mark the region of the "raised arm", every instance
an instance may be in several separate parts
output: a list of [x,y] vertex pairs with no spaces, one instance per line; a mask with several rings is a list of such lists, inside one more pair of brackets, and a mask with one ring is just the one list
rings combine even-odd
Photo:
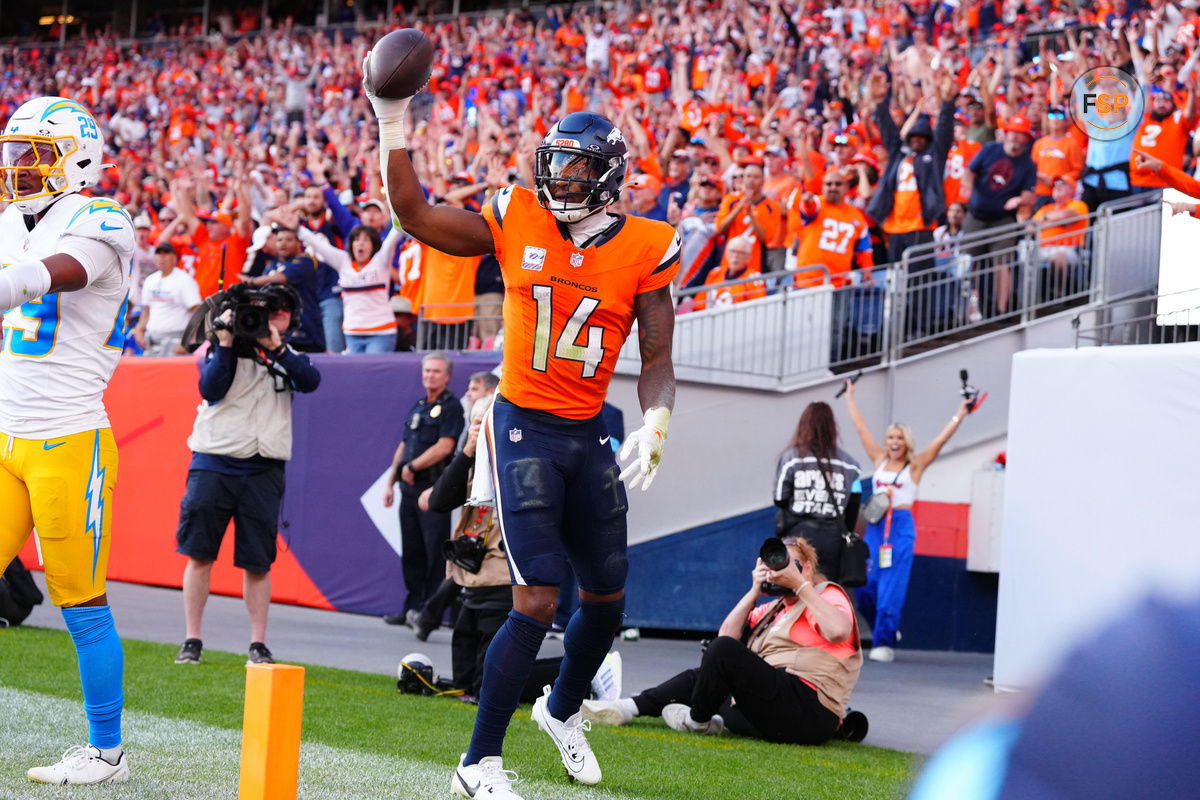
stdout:
[[352,258],[349,253],[332,245],[324,235],[316,232],[303,225],[297,227],[297,234],[303,244],[311,249],[319,261],[324,262],[339,272],[352,267],[353,263]]
[[950,421],[924,451],[916,455],[912,460],[911,468],[914,481],[919,482],[923,472],[936,458],[945,444],[957,430],[962,420],[969,412],[969,404],[965,399]]
[[862,444],[872,464],[877,466],[886,456],[884,450],[873,437],[866,422],[857,406],[854,396],[854,383],[847,380],[845,393],[847,410],[858,434]]
[[405,130],[407,123],[407,108],[411,98],[396,100],[380,98],[367,90],[367,95],[378,120],[382,171],[393,215],[408,235],[445,253],[457,256],[474,256],[495,253],[495,246],[488,223],[479,214],[450,206],[429,206],[407,151]]

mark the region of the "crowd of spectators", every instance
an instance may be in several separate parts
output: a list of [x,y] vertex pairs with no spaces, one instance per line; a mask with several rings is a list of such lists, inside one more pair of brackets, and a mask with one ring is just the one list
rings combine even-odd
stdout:
[[[411,106],[410,154],[431,201],[478,207],[492,191],[514,180],[532,186],[532,152],[556,118],[585,108],[606,114],[622,129],[631,151],[630,179],[620,210],[672,222],[684,237],[680,289],[794,268],[795,277],[702,291],[680,311],[754,299],[787,285],[855,285],[910,245],[932,242],[952,203],[962,202],[966,215],[950,226],[967,232],[1028,219],[1051,203],[1039,243],[1061,286],[1076,259],[1078,214],[1106,200],[1161,186],[1159,173],[1129,168],[1135,147],[1173,166],[1189,168],[1196,115],[1197,1],[1036,0],[731,2],[663,2],[549,6],[544,11],[512,10],[454,18],[396,17],[393,24],[421,26],[435,42],[436,59],[430,84]],[[326,350],[346,349],[342,328],[356,338],[397,331],[397,348],[412,347],[419,312],[429,346],[498,345],[499,270],[493,259],[455,260],[389,234],[392,225],[381,180],[375,121],[360,86],[362,58],[388,27],[381,17],[344,27],[302,28],[244,13],[219,15],[203,37],[192,24],[131,43],[93,32],[62,49],[13,47],[3,52],[0,119],[29,97],[54,92],[94,108],[115,164],[97,190],[122,202],[138,224],[137,287],[157,269],[155,248],[168,243],[204,298],[239,277],[275,271],[275,227],[304,227],[350,255],[349,267],[305,236],[301,245],[325,254],[311,298],[321,312]],[[1092,141],[1067,118],[1074,78],[1099,64],[1123,67],[1147,87],[1147,115],[1135,134],[1114,142]],[[389,262],[391,320],[380,318],[381,302],[343,306],[340,293],[345,277],[380,255]],[[971,250],[975,271],[989,270],[984,313],[1009,309],[1013,265],[984,247]],[[910,276],[949,261],[930,255],[909,265]],[[941,256],[957,248],[956,240],[941,241]]]

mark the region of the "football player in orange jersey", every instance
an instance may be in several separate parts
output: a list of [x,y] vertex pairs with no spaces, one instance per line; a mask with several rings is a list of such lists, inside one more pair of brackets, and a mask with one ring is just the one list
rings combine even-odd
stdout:
[[[496,509],[514,586],[514,609],[488,648],[474,734],[452,778],[451,791],[462,796],[519,800],[500,758],[504,736],[539,648],[555,615],[559,585],[571,569],[579,581],[581,605],[565,628],[563,664],[554,687],[534,704],[533,719],[557,746],[569,776],[585,784],[597,784],[602,773],[585,737],[580,707],[592,679],[608,652],[622,619],[627,568],[626,491],[622,481],[647,488],[658,468],[676,391],[670,352],[675,320],[670,284],[678,265],[680,240],[672,227],[663,222],[610,213],[625,181],[629,155],[622,132],[607,119],[591,112],[570,113],[551,128],[534,154],[536,192],[511,185],[494,194],[481,213],[428,205],[407,153],[404,126],[408,100],[381,99],[367,92],[376,114],[389,198],[397,221],[411,237],[459,257],[495,253],[505,282],[503,378],[484,427]],[[642,367],[637,387],[645,421],[624,443],[620,457],[635,460],[620,472],[600,412],[618,353],[637,319]]]

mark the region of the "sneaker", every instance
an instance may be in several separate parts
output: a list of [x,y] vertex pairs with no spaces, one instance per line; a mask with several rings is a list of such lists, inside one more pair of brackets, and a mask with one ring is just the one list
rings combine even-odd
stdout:
[[548,698],[552,688],[548,685],[544,687],[543,696],[537,699],[533,705],[532,718],[541,730],[549,735],[559,750],[568,777],[588,785],[597,784],[601,778],[601,771],[584,733],[590,729],[591,723],[582,719],[581,712],[577,712],[564,722],[553,718],[548,711]]
[[98,748],[89,744],[68,749],[59,762],[50,766],[33,768],[27,771],[28,781],[58,785],[80,785],[118,783],[128,781],[130,776],[127,759],[123,751],[120,756],[117,764],[113,765],[103,759]]
[[405,613],[404,624],[414,631],[419,631],[420,627],[420,612],[415,609],[411,609]]
[[621,697],[622,677],[622,659],[619,652],[614,651],[607,654],[592,680],[591,687],[593,695],[596,700],[615,700]]
[[676,703],[665,706],[662,713],[662,717],[668,726],[676,731],[698,733],[708,735],[720,735],[724,729],[723,718],[719,715],[714,714],[711,719],[706,722],[697,722],[692,719],[690,706]]
[[546,635],[547,639],[562,641],[564,639],[565,629],[563,626],[553,623]]
[[246,662],[246,666],[257,664],[274,664],[275,661],[271,652],[262,642],[252,642],[248,651],[248,658]]
[[464,753],[452,779],[451,790],[453,794],[470,798],[488,798],[492,800],[522,800],[511,788],[518,776],[516,772],[503,769],[502,760],[500,756],[484,757],[479,763],[467,766],[462,763],[465,758]]
[[584,700],[581,709],[582,718],[586,721],[609,725],[623,725],[629,723],[635,715],[630,713],[622,700]]
[[202,660],[202,641],[199,639],[189,638],[184,641],[175,657],[175,664],[199,664]]
[[891,647],[882,645],[871,648],[868,659],[875,662],[888,663],[893,662],[895,658],[895,651]]

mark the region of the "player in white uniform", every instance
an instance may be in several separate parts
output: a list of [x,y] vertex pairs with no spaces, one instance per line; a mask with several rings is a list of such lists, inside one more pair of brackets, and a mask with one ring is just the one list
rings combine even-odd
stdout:
[[117,474],[117,453],[102,397],[123,348],[134,239],[133,222],[121,206],[111,200],[83,196],[78,192],[97,183],[103,166],[103,138],[91,113],[77,102],[54,96],[29,100],[14,112],[0,138],[0,194],[10,204],[0,216],[0,311],[3,315],[3,346],[0,350],[0,570],[9,565],[36,526],[51,600],[60,608],[77,652],[86,715],[90,726],[88,744],[70,749],[57,764],[28,770],[31,781],[58,784],[91,784],[127,781],[130,772],[121,743],[123,652],[107,600],[105,578],[110,543],[112,496]]

